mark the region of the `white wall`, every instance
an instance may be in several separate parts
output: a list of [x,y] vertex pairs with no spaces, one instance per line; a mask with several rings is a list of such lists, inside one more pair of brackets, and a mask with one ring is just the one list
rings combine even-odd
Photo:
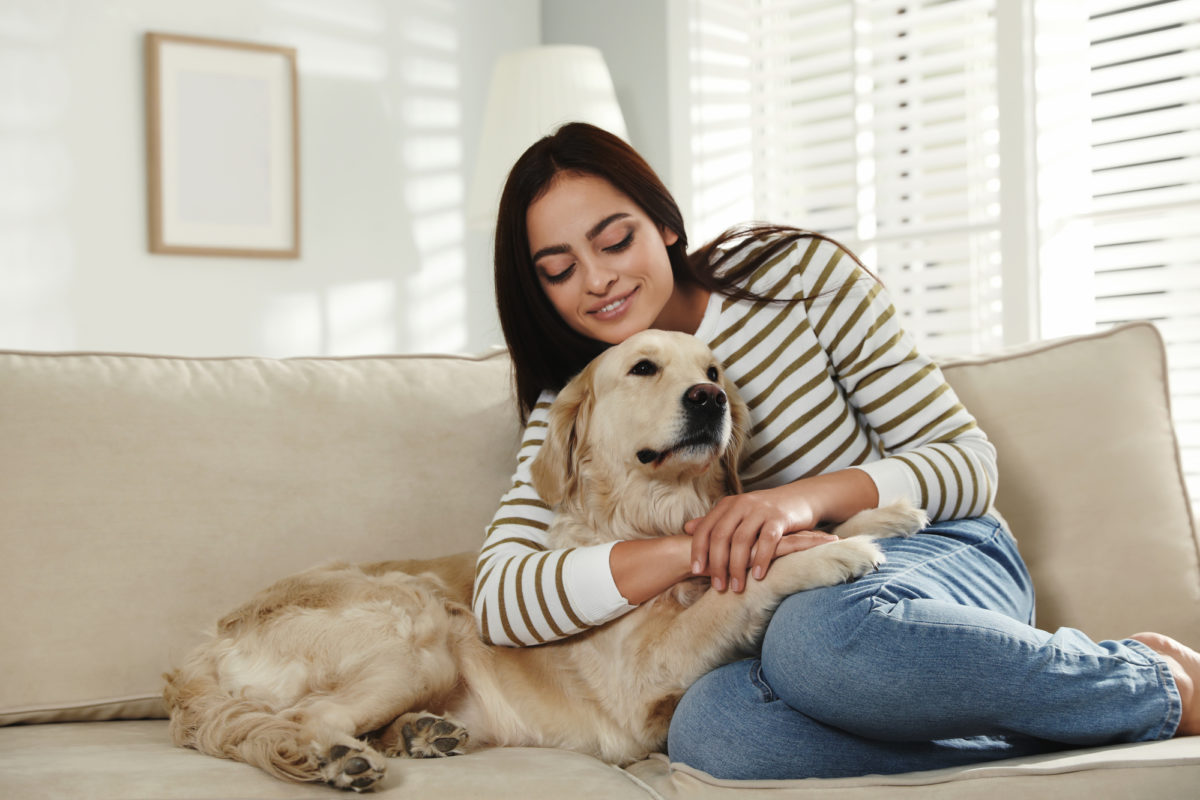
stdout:
[[[115,350],[201,355],[286,355],[480,350],[501,340],[493,308],[488,234],[465,228],[462,209],[477,141],[492,63],[499,52],[540,43],[540,0],[102,0],[0,0],[0,348]],[[284,44],[298,48],[300,82],[303,255],[298,261],[153,255],[147,252],[142,34],[149,30]]]
[[576,44],[596,47],[604,54],[626,122],[630,142],[671,189],[671,132],[668,78],[668,0],[544,0],[542,7],[541,27],[544,44]]

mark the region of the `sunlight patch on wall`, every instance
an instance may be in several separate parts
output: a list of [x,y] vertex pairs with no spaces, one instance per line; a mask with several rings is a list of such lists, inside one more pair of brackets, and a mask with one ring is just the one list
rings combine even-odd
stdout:
[[458,62],[459,39],[453,20],[458,11],[453,3],[430,0],[419,4],[422,13],[404,27],[409,54],[399,64],[404,99],[400,106],[406,135],[398,145],[398,157],[405,169],[404,201],[410,213],[412,239],[418,258],[405,279],[405,305],[400,311],[409,351],[458,352],[467,344],[467,315],[464,204],[464,148],[461,124],[461,84]]
[[37,3],[0,3],[0,286],[0,347],[73,348],[76,335],[69,293],[76,261],[66,217],[73,183],[73,167],[61,128],[70,105],[70,80],[61,58],[52,49],[63,30],[66,9],[60,0]]
[[329,338],[326,351],[331,355],[345,355],[392,352],[395,348],[392,322],[398,313],[395,281],[383,279],[336,286],[326,291],[326,309]]

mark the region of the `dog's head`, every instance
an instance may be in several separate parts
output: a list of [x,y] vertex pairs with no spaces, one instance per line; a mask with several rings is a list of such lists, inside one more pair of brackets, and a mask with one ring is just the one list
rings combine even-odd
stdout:
[[721,493],[738,492],[737,463],[747,424],[748,412],[711,351],[695,337],[678,333],[648,329],[605,351],[564,387],[550,409],[547,436],[532,466],[533,484],[543,499],[555,506],[594,488],[583,486],[589,479],[608,487],[628,480],[641,485],[679,485],[703,478]]

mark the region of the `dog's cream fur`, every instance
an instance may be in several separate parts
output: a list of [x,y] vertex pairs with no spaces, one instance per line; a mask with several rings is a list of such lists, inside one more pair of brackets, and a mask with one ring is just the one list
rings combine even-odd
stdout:
[[[787,594],[852,579],[875,568],[883,558],[872,537],[913,533],[926,523],[924,514],[905,505],[861,513],[835,531],[844,540],[778,558],[761,581],[751,580],[743,593],[708,591],[706,580],[686,580],[615,621],[564,640],[524,649],[488,646],[479,639],[470,606],[475,553],[436,560],[324,566],[281,580],[218,622],[216,633],[166,680],[173,741],[213,755],[247,761],[278,777],[362,790],[374,786],[386,771],[385,756],[443,756],[464,752],[469,746],[508,745],[564,747],[622,765],[663,748],[674,704],[689,685],[706,672],[754,648],[774,607]],[[708,350],[693,337],[650,330],[610,349],[563,389],[550,412],[547,439],[532,467],[535,487],[558,511],[548,534],[553,547],[579,546],[681,532],[686,521],[701,516],[724,494],[738,490],[735,468],[748,414]]]

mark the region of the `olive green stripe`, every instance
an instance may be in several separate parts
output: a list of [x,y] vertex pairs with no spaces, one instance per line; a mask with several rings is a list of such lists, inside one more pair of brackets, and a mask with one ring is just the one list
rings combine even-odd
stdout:
[[[787,456],[776,463],[769,469],[753,478],[751,482],[759,482],[775,475],[789,467],[808,452],[818,451],[826,438],[841,425],[846,421],[850,414],[850,405],[844,405],[842,414],[822,430],[812,437],[807,445],[795,449]],[[834,397],[838,396],[835,392]]]
[[940,426],[959,413],[963,411],[961,404],[958,403],[948,408],[941,414],[937,417],[931,420],[919,430],[902,442],[895,443],[892,448],[900,450],[915,442],[923,444],[930,433],[935,429]]
[[[814,344],[804,353],[799,355],[788,369],[781,369],[777,378],[753,398],[746,402],[746,408],[753,410],[775,392],[783,382],[810,364],[808,363],[817,356],[821,354],[821,344]],[[828,374],[822,370],[807,385],[814,385],[814,381],[818,383],[826,378]],[[774,419],[781,409],[776,408],[767,419]],[[784,399],[783,403],[790,403],[796,394],[794,391],[791,396]],[[764,419],[759,427],[766,427],[768,421]]]
[[522,537],[508,537],[485,545],[480,552],[485,553],[503,544],[514,543],[522,545],[538,551],[546,551],[546,547],[538,542]]
[[500,507],[517,506],[526,506],[535,508],[546,511],[551,511],[550,506],[540,499],[534,498],[513,498],[502,503]]
[[891,348],[900,337],[902,332],[896,334],[878,350],[874,351],[871,357],[861,365],[856,362],[862,352],[863,346],[868,343],[881,327],[892,319],[895,313],[895,306],[889,305],[887,309],[877,317],[868,329],[861,336],[854,350],[848,354],[839,364],[835,365],[835,370],[839,375],[848,376],[853,374],[874,360],[886,350]]
[[964,514],[968,516],[978,516],[983,513],[987,509],[977,509],[979,498],[980,482],[976,471],[973,462],[972,454],[968,453],[965,448],[953,443],[945,443],[944,446],[950,448],[959,453],[966,465],[970,476],[970,481],[972,488],[971,501]]
[[[760,291],[756,288],[756,284],[761,283],[765,278],[769,277],[772,269],[794,252],[795,244],[787,246],[777,254],[762,264],[756,267],[745,282],[745,287],[756,294],[766,297],[772,297],[771,291]],[[773,243],[768,243],[737,263],[734,268],[751,259],[757,258],[759,254],[770,247]],[[726,297],[722,304],[722,312],[727,310],[735,303],[739,301],[733,297]],[[778,291],[780,284],[777,283],[773,290]]]
[[526,607],[523,577],[524,571],[529,559],[540,554],[530,553],[519,561],[515,578],[516,595],[518,603],[518,609],[526,629],[539,644],[546,641],[535,628]]
[[838,289],[832,300],[827,303],[819,321],[815,327],[818,334],[822,334],[826,327],[845,301],[846,297],[850,294],[853,289],[855,282],[848,280],[841,285]]
[[560,603],[572,624],[578,629],[582,629],[587,627],[585,623],[575,614],[568,599],[563,576],[566,558],[576,549],[572,548],[565,551],[558,561],[556,572],[556,588]]
[[946,461],[953,476],[956,495],[956,501],[950,518],[955,519],[960,518],[960,513],[965,496],[965,488],[963,478],[952,457],[941,449],[941,446],[935,445],[930,445],[929,450],[938,454]]
[[759,330],[737,350],[728,356],[721,359],[726,369],[737,363],[766,338],[785,321],[787,315],[777,313],[773,320]]
[[504,588],[507,582],[506,580],[508,569],[512,562],[511,560],[507,560],[504,565],[501,572],[497,594],[499,607],[498,612],[503,629],[509,641],[516,642],[523,641],[517,637],[509,624],[508,617],[504,595]]
[[776,347],[771,353],[767,354],[761,362],[753,369],[743,374],[735,383],[740,389],[746,386],[782,357],[795,341],[799,337],[808,329],[807,320],[802,320],[801,324],[791,331]]
[[920,508],[928,509],[929,499],[929,492],[922,473],[912,461],[905,457],[900,455],[891,456],[905,464],[916,476],[921,492]]
[[934,476],[937,480],[940,494],[939,503],[937,510],[933,515],[934,520],[938,520],[942,519],[947,497],[946,492],[946,485],[941,472],[925,452],[916,451],[912,451],[911,455],[919,457],[927,463]]
[[[843,379],[865,370],[881,358],[893,351],[896,345],[900,342],[904,335],[903,331],[897,331],[888,341],[883,344],[866,359],[856,364],[849,370],[840,374]],[[868,387],[887,374],[887,369],[877,369],[864,377],[856,387],[856,391],[860,391]],[[918,352],[914,349],[907,355],[896,363],[901,364],[919,357]]]
[[[812,289],[804,299],[806,309],[810,309],[815,301],[822,293],[824,286],[833,274],[843,255],[843,251],[837,249],[830,257],[814,284]],[[814,240],[809,249],[810,251],[809,258],[814,252],[820,240]]]
[[551,554],[547,553],[539,557],[534,577],[536,594],[542,616],[557,638],[564,638],[567,634],[558,627],[548,606],[543,587],[543,574],[545,564]]
[[828,351],[832,354],[841,346],[842,341],[856,329],[861,319],[871,307],[875,298],[883,288],[879,284],[875,284],[863,300],[859,303],[827,347]]
[[488,621],[488,614],[486,599],[481,602],[479,614],[480,615],[481,639],[485,642],[490,644],[493,643],[490,633]]
[[[865,414],[869,414],[880,409],[917,384],[936,369],[936,365],[931,362],[909,375],[901,382],[870,402],[863,405],[859,410]],[[856,391],[861,394],[862,386]]]
[[907,422],[915,416],[919,415],[935,401],[951,389],[949,384],[944,382],[923,398],[915,403],[905,408],[903,412],[885,421],[878,423],[874,427],[878,434],[883,435],[892,431]]
[[[836,389],[831,389],[829,393],[824,399],[810,407],[808,411],[794,420],[768,443],[761,446],[743,461],[747,465],[756,463],[793,435],[797,431],[831,406],[840,396]],[[820,443],[818,437],[813,436],[804,449],[810,451],[816,450]],[[757,425],[754,433],[759,433]],[[845,406],[847,412],[850,406]]]
[[[822,474],[851,446],[856,438],[861,434],[861,429],[854,425],[849,435],[832,453],[807,472],[803,477],[809,477]],[[854,464],[861,463],[861,460],[855,460]]]
[[[751,433],[752,437],[762,434],[776,418],[789,409],[794,403],[827,380],[827,374],[822,372],[815,376],[804,384],[800,386],[777,404],[770,414],[757,423],[753,428]],[[833,390],[835,396],[837,390]]]
[[[966,432],[978,428],[977,423],[973,418],[966,423],[951,431],[938,437],[935,441],[939,443],[953,444],[953,441]],[[956,404],[955,409],[956,411],[960,409],[965,410],[960,404]]]

